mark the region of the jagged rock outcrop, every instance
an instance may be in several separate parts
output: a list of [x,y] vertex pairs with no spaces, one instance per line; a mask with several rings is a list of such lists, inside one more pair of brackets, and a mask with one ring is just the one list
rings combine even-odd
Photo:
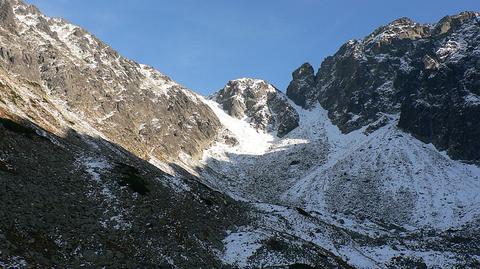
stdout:
[[[330,118],[343,132],[347,133],[368,125],[382,126],[378,122],[388,114],[400,114],[400,127],[426,142],[433,142],[440,150],[447,150],[450,155],[457,159],[476,161],[480,160],[480,142],[474,139],[478,134],[480,123],[473,120],[478,114],[478,95],[480,90],[478,69],[480,38],[480,24],[479,13],[465,12],[458,15],[446,17],[434,25],[422,25],[404,17],[378,29],[362,40],[353,40],[343,45],[335,55],[326,58],[315,77],[314,91],[309,83],[299,84],[298,74],[294,74],[290,94],[298,104],[308,108],[317,101],[328,111]],[[295,92],[308,92],[308,98],[304,101],[295,97]]]
[[316,103],[316,94],[317,92],[315,86],[315,72],[312,66],[308,63],[305,63],[291,74],[293,79],[290,83],[286,91],[286,95],[296,104],[302,107],[306,108],[310,107]]
[[[8,76],[20,75],[24,79],[38,85],[48,100],[59,100],[67,109],[80,116],[93,127],[97,129],[109,140],[119,144],[145,159],[155,158],[167,161],[176,159],[183,153],[196,157],[214,140],[220,123],[208,106],[204,105],[197,95],[150,67],[138,64],[121,56],[115,51],[86,31],[63,20],[44,16],[35,7],[24,4],[20,1],[7,1],[3,0],[1,14],[0,67],[8,72]],[[12,20],[15,24],[15,29],[11,28]]]
[[[300,109],[266,81],[251,79],[234,80],[212,97],[214,101],[201,98],[152,68],[126,59],[84,30],[63,20],[45,17],[34,7],[17,0],[0,0],[0,181],[0,268],[98,267],[115,268],[285,268],[379,268],[418,267],[477,268],[480,249],[479,167],[450,159],[430,145],[426,145],[404,131],[449,152],[455,159],[478,160],[479,101],[478,14],[468,13],[447,17],[435,25],[419,25],[408,19],[400,19],[376,31],[362,41],[352,41],[344,45],[337,54],[326,59],[317,75],[308,63],[295,71],[287,93],[296,104],[309,109]],[[364,127],[364,132],[349,132]],[[318,101],[325,109],[314,107]],[[283,139],[274,139],[275,133]]]
[[[470,161],[480,161],[480,123],[478,119],[480,115],[480,49],[480,18],[478,13],[462,13],[456,16],[447,17],[441,20],[435,27],[431,38],[416,48],[413,53],[414,59],[411,64],[414,68],[398,76],[398,88],[405,93],[405,98],[401,104],[401,109],[399,126],[427,143],[432,143],[442,150],[446,150],[452,158]],[[418,61],[424,52],[435,63],[432,69],[432,64]]]
[[278,136],[282,137],[294,129],[299,125],[299,116],[295,109],[289,104],[287,99],[283,93],[282,93],[272,85],[262,80],[244,78],[241,79],[229,81],[227,85],[221,90],[214,94],[211,98],[220,104],[227,113],[233,117],[241,119],[246,116],[249,122],[256,128],[265,131],[276,131]]

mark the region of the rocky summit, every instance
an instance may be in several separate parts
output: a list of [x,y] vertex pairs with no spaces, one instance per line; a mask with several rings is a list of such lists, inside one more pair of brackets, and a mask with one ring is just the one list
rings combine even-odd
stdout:
[[445,17],[436,24],[426,25],[418,24],[407,18],[398,19],[386,26],[381,27],[362,40],[352,40],[343,45],[334,56],[326,58],[314,78],[310,67],[307,63],[293,73],[293,80],[287,90],[287,95],[300,106],[307,108],[318,101],[329,113],[329,117],[345,134],[371,124],[381,126],[385,115],[400,114],[399,126],[419,139],[427,143],[432,143],[441,150],[446,150],[452,158],[468,161],[480,161],[480,143],[476,138],[480,127],[474,120],[478,115],[478,100],[480,88],[478,63],[480,59],[479,13],[465,12],[454,16]]
[[269,132],[276,131],[278,136],[282,137],[294,129],[299,126],[299,117],[297,111],[290,105],[288,100],[285,95],[273,86],[265,81],[247,78],[229,81],[225,87],[213,95],[211,99],[222,105],[222,109],[226,111],[230,116],[241,119],[245,117],[254,127],[260,130]]
[[422,25],[404,17],[380,28],[361,40],[352,40],[343,45],[336,54],[325,59],[317,72],[307,62],[295,71],[285,94],[264,80],[244,78],[229,81],[224,88],[208,97],[202,97],[153,68],[127,59],[85,30],[62,19],[46,17],[35,7],[18,0],[0,0],[0,268],[480,268],[480,141],[480,83],[480,13],[467,12],[445,17],[436,24]]

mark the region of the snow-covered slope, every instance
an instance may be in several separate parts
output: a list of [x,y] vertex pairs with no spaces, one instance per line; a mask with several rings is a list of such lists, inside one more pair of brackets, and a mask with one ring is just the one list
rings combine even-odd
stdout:
[[280,201],[284,204],[300,206],[315,211],[325,211],[345,213],[357,217],[366,217],[419,228],[426,225],[446,229],[459,226],[480,214],[480,198],[475,194],[480,192],[480,168],[453,160],[430,144],[425,144],[397,128],[398,116],[390,114],[388,124],[372,133],[367,135],[364,128],[344,135],[329,120],[326,111],[319,107],[309,110],[296,107],[300,115],[300,126],[282,139],[275,138],[271,135],[257,131],[246,123],[228,116],[215,105],[213,101],[208,101],[223,123],[238,143],[232,146],[221,140],[203,154],[205,164],[222,176],[215,185],[224,185],[228,191],[249,199],[272,203]]
[[[200,97],[152,68],[126,59],[84,30],[61,19],[47,18],[37,9],[18,0],[0,0],[0,186],[0,268],[92,267],[97,268],[197,268],[223,268],[235,256],[248,251],[223,238],[252,221],[247,203],[236,201],[204,184],[189,164],[211,144],[213,139],[226,133],[219,133],[220,122],[210,107]],[[267,242],[288,242],[288,235],[265,234],[260,240],[263,255],[269,255],[286,266],[299,262],[324,267],[347,268],[342,260],[326,250],[313,246],[279,249]],[[240,138],[241,147],[231,150],[263,155],[273,136],[255,131],[250,124],[224,116],[221,120]],[[248,144],[248,138],[263,138],[259,143]],[[255,268],[263,264],[258,261],[250,264]],[[309,258],[299,255],[310,252]]]
[[340,212],[362,217],[418,227],[427,226],[445,229],[458,227],[467,222],[480,216],[480,199],[477,194],[480,190],[480,170],[478,166],[466,164],[452,160],[443,152],[439,152],[433,145],[423,143],[397,128],[397,118],[393,117],[390,123],[367,136],[358,131],[343,136],[339,131],[327,140],[334,142],[326,163],[310,170],[297,181],[294,186],[282,195],[283,200],[299,205],[311,210],[327,209],[332,212]]
[[[229,115],[223,110],[221,109],[219,104],[212,100],[203,100],[214,112],[219,119],[221,123],[225,128],[223,135],[224,141],[222,142],[218,142],[211,148],[208,151],[214,154],[215,152],[221,154],[229,153],[257,155],[261,155],[265,153],[275,139],[273,135],[254,128],[246,119],[238,119]],[[230,139],[230,143],[228,143],[229,137]]]
[[[251,268],[266,267],[373,268],[478,267],[480,259],[480,168],[453,160],[434,146],[421,142],[398,127],[403,118],[405,127],[423,127],[412,117],[401,117],[422,107],[443,109],[440,118],[447,109],[438,100],[448,99],[450,95],[434,96],[426,92],[410,100],[411,110],[400,104],[394,89],[401,81],[414,81],[415,73],[411,73],[411,80],[394,81],[400,71],[418,70],[427,79],[453,81],[450,76],[440,77],[451,63],[463,67],[464,54],[472,52],[468,67],[459,79],[472,91],[461,91],[454,111],[470,117],[448,122],[455,130],[475,130],[478,101],[475,39],[478,28],[478,13],[466,13],[441,21],[436,27],[424,26],[402,19],[380,29],[362,42],[348,42],[336,57],[327,59],[325,72],[317,79],[311,66],[304,65],[294,73],[294,81],[289,88],[296,105],[272,85],[262,80],[245,78],[231,81],[208,101],[150,67],[126,59],[86,31],[63,20],[44,16],[34,7],[17,0],[0,0],[0,183],[8,187],[0,189],[0,267],[70,267],[156,267],[189,268],[200,263],[210,268],[230,266]],[[430,31],[436,31],[435,55],[425,56],[421,46],[417,46],[416,65],[402,56],[384,71],[381,67],[409,40],[423,44],[422,38],[430,38]],[[386,76],[375,76],[375,83],[368,77],[371,70]],[[474,146],[469,152],[471,161],[478,156]],[[372,86],[364,92],[357,82]],[[370,70],[359,66],[370,60]],[[465,132],[468,138],[476,138],[475,132]],[[358,69],[367,75],[357,80]],[[442,38],[452,32],[452,41]],[[461,41],[469,36],[468,47]]]
[[[388,122],[382,127],[370,133],[368,126],[345,135],[331,122],[326,111],[319,106],[306,110],[293,104],[300,117],[300,125],[283,138],[276,138],[271,134],[258,131],[245,121],[230,117],[213,101],[207,101],[225,128],[224,135],[209,149],[204,153],[202,176],[212,186],[240,200],[259,203],[259,210],[264,211],[257,226],[246,227],[244,231],[253,245],[257,244],[254,238],[261,237],[269,229],[296,234],[300,238],[313,242],[326,249],[335,244],[337,233],[344,229],[349,233],[355,232],[370,237],[367,241],[372,242],[383,236],[395,241],[399,236],[398,231],[403,231],[403,236],[416,236],[412,243],[404,246],[404,251],[397,250],[398,242],[389,242],[379,248],[374,244],[357,242],[348,235],[343,235],[350,243],[332,251],[359,268],[381,268],[392,262],[393,258],[406,252],[408,257],[423,261],[428,265],[446,266],[458,263],[456,254],[448,251],[434,251],[416,243],[423,238],[418,232],[428,228],[439,234],[472,225],[480,219],[480,167],[453,160],[430,144],[423,143],[398,128],[398,115],[384,115],[381,120]],[[329,232],[320,234],[313,232],[327,224]],[[280,224],[267,218],[277,219],[279,214],[283,215],[284,224]],[[432,239],[444,244],[440,236],[435,235]],[[235,235],[230,235],[225,241],[230,242]]]

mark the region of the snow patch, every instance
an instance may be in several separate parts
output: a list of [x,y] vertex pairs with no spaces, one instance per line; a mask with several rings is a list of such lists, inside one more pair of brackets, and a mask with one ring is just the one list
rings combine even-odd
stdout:
[[101,181],[101,174],[108,170],[112,168],[111,164],[110,164],[104,159],[99,158],[87,157],[81,156],[76,162],[77,164],[83,166],[86,172],[91,176],[91,180],[96,181],[94,182],[100,183]]
[[228,236],[222,241],[224,244],[224,251],[221,260],[227,264],[244,268],[248,267],[249,264],[248,261],[262,245],[261,241],[265,239],[266,235],[262,233],[255,231],[239,231],[235,232],[229,232]]
[[267,133],[257,130],[246,121],[243,119],[237,119],[229,115],[221,109],[219,104],[214,101],[205,99],[202,101],[209,106],[217,116],[224,127],[229,130],[238,142],[238,145],[233,147],[223,144],[218,143],[209,150],[206,151],[205,157],[208,157],[209,153],[212,153],[218,156],[218,153],[223,153],[228,152],[240,154],[257,155],[262,155],[268,150],[275,138],[272,134]]
[[470,93],[464,97],[465,102],[467,106],[479,106],[480,104],[480,96],[477,95],[472,93]]

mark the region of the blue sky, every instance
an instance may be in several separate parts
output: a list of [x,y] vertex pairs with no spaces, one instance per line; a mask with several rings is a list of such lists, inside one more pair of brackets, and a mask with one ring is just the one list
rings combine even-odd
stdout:
[[139,62],[151,65],[180,83],[202,94],[208,94],[221,88],[228,80],[243,77],[262,78],[274,84],[281,90],[285,90],[291,78],[291,72],[305,62],[309,62],[317,69],[324,58],[334,53],[346,41],[367,35],[380,26],[400,17],[409,17],[419,22],[436,22],[445,15],[467,10],[480,11],[480,0],[398,0],[394,1],[376,0],[188,0],[26,0],[26,2],[37,5],[43,12],[50,16],[62,17],[85,28],[127,57]]

